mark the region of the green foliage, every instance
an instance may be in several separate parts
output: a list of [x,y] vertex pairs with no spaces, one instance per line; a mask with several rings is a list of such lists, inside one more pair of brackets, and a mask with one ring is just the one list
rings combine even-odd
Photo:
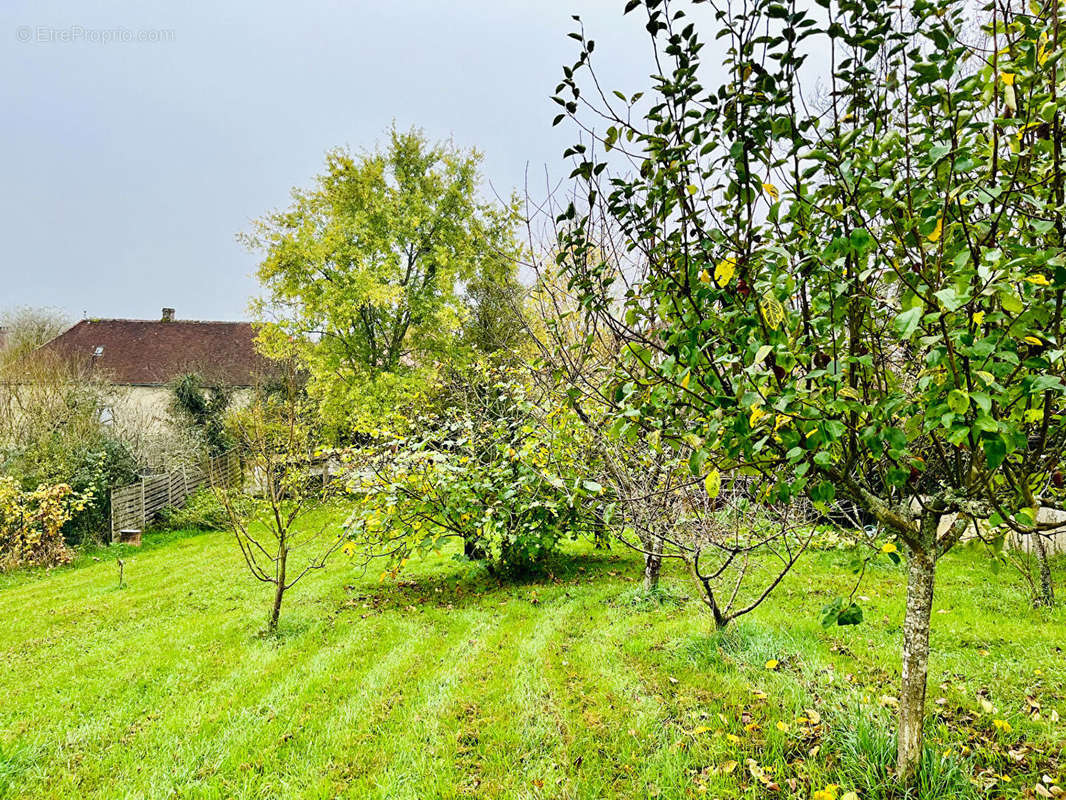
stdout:
[[[608,126],[592,148],[582,124],[582,142],[570,147],[579,199],[557,217],[563,231],[558,260],[572,290],[597,324],[622,338],[621,359],[610,366],[620,437],[653,433],[675,446],[692,448],[691,470],[701,476],[710,460],[760,473],[774,483],[764,501],[784,503],[804,494],[824,513],[836,499],[853,504],[890,531],[912,554],[905,621],[897,778],[907,785],[919,769],[935,561],[957,543],[975,520],[987,520],[991,530],[1031,535],[1058,523],[1038,523],[1040,506],[1060,507],[1066,495],[1060,460],[1066,441],[1066,237],[1066,165],[1060,144],[1066,73],[1059,21],[1063,3],[989,4],[978,13],[983,40],[973,41],[971,6],[963,0],[921,0],[901,5],[854,0],[819,0],[818,9],[766,0],[714,9],[724,83],[709,90],[702,81],[705,45],[694,21],[662,0],[635,0],[627,9],[643,8],[658,65],[649,98],[580,90],[595,42],[575,31],[581,52],[556,89],[562,118],[592,112]],[[854,601],[842,601],[824,612],[830,624],[860,620]],[[811,106],[804,88],[825,77],[827,101]],[[828,77],[806,63],[812,52],[832,53]],[[1050,572],[1043,557],[1041,580],[1046,603],[1053,602]],[[635,171],[608,172],[615,149]]]
[[67,484],[81,500],[64,521],[62,532],[67,544],[77,545],[100,540],[110,525],[109,488],[129,484],[137,479],[138,467],[128,448],[121,442],[110,436],[105,426],[95,426],[78,432],[75,426],[39,432],[41,437],[22,442],[22,447],[13,448],[6,453],[6,460],[0,465],[4,473],[14,478],[24,490],[31,490],[43,485]]
[[863,619],[863,613],[860,607],[852,600],[837,597],[821,609],[821,622],[824,627],[828,628],[834,625],[844,626],[849,625],[859,625]]
[[195,373],[189,373],[175,380],[172,386],[172,406],[178,417],[186,422],[198,435],[202,440],[209,456],[219,455],[229,450],[234,444],[226,429],[226,414],[232,402],[232,389],[220,384],[208,384],[203,377]]
[[[987,9],[982,16],[996,56],[990,63],[962,34],[969,18],[958,0],[912,3],[903,14],[885,4],[827,0],[828,16],[762,0],[735,12],[717,12],[728,81],[710,90],[698,78],[705,58],[698,28],[659,3],[645,3],[649,30],[665,62],[648,101],[633,109],[643,124],[628,122],[633,98],[604,106],[612,122],[601,144],[639,155],[638,173],[605,173],[611,162],[583,145],[571,148],[591,213],[570,208],[559,217],[566,233],[559,260],[582,303],[622,333],[626,343],[615,381],[621,436],[653,428],[669,440],[700,443],[694,469],[713,454],[775,476],[778,501],[803,493],[820,505],[844,496],[894,529],[912,549],[929,549],[905,505],[918,492],[932,515],[959,512],[1031,533],[1037,496],[1051,501],[1063,494],[1059,460],[1066,436],[1062,300],[1066,289],[1062,157],[1057,142],[1063,72],[1053,3],[1031,14]],[[830,77],[831,106],[805,112],[799,89],[814,79],[806,54],[818,48],[841,50]],[[591,43],[577,33],[583,51],[560,85],[560,104],[577,114],[578,75],[587,69]],[[605,225],[625,237],[630,267],[605,259],[595,236]],[[961,531],[952,529],[935,547],[950,547]]]
[[131,482],[137,475],[137,465],[128,447],[118,438],[114,427],[105,422],[110,395],[107,383],[81,364],[67,361],[49,353],[37,351],[30,357],[0,363],[0,472],[15,479],[23,490],[33,490],[40,486],[69,485],[81,501],[62,528],[67,544],[79,544],[99,539],[109,528],[109,487]]
[[516,361],[528,353],[523,352],[529,343],[525,311],[523,305],[526,290],[514,274],[493,275],[483,274],[476,277],[465,286],[469,309],[462,328],[461,341],[465,350],[478,357],[493,357],[497,360]]
[[311,189],[294,191],[291,208],[264,217],[244,239],[249,246],[265,253],[258,274],[266,293],[258,308],[267,322],[259,338],[268,355],[297,344],[310,375],[309,391],[320,401],[326,419],[341,431],[374,427],[400,404],[407,402],[432,378],[437,360],[453,358],[471,347],[498,338],[494,330],[465,340],[460,335],[471,307],[463,289],[469,285],[484,290],[494,282],[511,282],[513,271],[515,210],[497,208],[478,199],[480,155],[445,144],[431,144],[419,130],[402,132],[392,128],[385,150],[356,156],[340,148],[327,154],[326,169]]
[[164,530],[225,530],[229,525],[229,518],[225,507],[213,490],[201,490],[189,496],[181,507],[167,507],[161,510],[159,517],[154,527]]
[[567,410],[540,406],[519,370],[480,365],[453,375],[450,390],[444,390],[439,413],[421,417],[418,430],[404,437],[387,437],[376,443],[375,454],[353,478],[352,490],[361,501],[351,523],[350,537],[366,552],[386,552],[395,571],[411,556],[441,549],[449,537],[459,537],[474,551],[485,553],[493,566],[503,572],[519,573],[538,568],[563,539],[597,534],[610,514],[603,486],[588,477],[592,466],[577,416]]
[[105,434],[96,442],[91,450],[78,450],[64,446],[60,448],[70,460],[61,467],[59,462],[54,465],[55,480],[64,474],[68,475],[67,481],[75,492],[86,499],[84,504],[74,512],[63,530],[64,536],[69,544],[82,544],[100,540],[101,536],[110,529],[110,491],[111,487],[127,485],[137,480],[139,474],[138,465],[126,445],[122,442]]

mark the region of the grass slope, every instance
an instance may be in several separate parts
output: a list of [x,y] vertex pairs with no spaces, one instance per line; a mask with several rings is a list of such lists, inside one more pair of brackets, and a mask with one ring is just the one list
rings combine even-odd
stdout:
[[[72,569],[3,576],[0,585],[0,797],[393,798],[763,797],[770,782],[785,796],[805,797],[833,782],[864,797],[888,796],[885,768],[892,760],[892,699],[897,681],[903,570],[876,568],[864,584],[866,623],[823,632],[816,620],[820,606],[849,585],[846,552],[815,552],[762,609],[725,635],[714,634],[681,571],[669,571],[661,597],[648,599],[637,591],[640,563],[634,555],[574,549],[543,582],[499,587],[478,568],[441,557],[415,565],[400,584],[359,576],[340,558],[290,593],[277,641],[257,636],[267,613],[268,589],[249,578],[230,539],[221,532],[151,539],[142,551],[125,551],[127,588],[117,588],[116,550],[82,557]],[[995,578],[978,555],[962,552],[943,561],[935,604],[926,797],[1022,796],[1044,773],[1063,784],[1063,748],[1066,712],[1066,613],[1034,611],[1006,576]]]

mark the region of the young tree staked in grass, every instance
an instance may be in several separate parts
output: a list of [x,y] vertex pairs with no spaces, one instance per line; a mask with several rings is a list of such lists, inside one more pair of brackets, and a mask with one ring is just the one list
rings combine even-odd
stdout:
[[214,486],[215,492],[224,508],[247,568],[254,578],[274,588],[267,629],[270,634],[276,632],[285,593],[311,571],[324,567],[328,559],[344,542],[334,531],[328,507],[336,485],[330,481],[320,449],[319,428],[314,408],[305,395],[294,358],[289,358],[283,364],[284,374],[279,386],[258,390],[252,403],[231,416],[232,434],[250,480],[250,486]]
[[[815,6],[779,0],[705,6],[709,45],[683,3],[631,0],[625,10],[639,10],[656,50],[653,84],[637,94],[608,91],[594,72],[594,41],[577,29],[580,53],[558,86],[559,121],[571,117],[582,128],[582,142],[573,146],[575,198],[559,220],[566,230],[559,261],[582,305],[625,341],[613,395],[625,408],[616,432],[626,438],[657,431],[666,440],[695,442],[690,467],[702,473],[711,460],[765,476],[772,486],[764,501],[785,502],[804,494],[821,509],[837,499],[851,502],[897,540],[909,559],[896,776],[909,784],[920,764],[936,562],[978,521],[993,548],[1008,534],[1037,537],[1056,524],[1038,519],[1037,509],[1061,507],[1066,419],[1063,415],[1065,251],[1061,3],[1004,2],[978,9],[960,0],[917,0],[896,4],[851,0],[819,0]],[[601,258],[596,230],[606,225],[623,235],[635,272]],[[718,61],[724,83],[705,85],[707,60]],[[841,622],[851,621],[852,608],[841,603]],[[974,43],[974,13],[985,34]]]
[[373,427],[426,384],[436,362],[448,359],[472,343],[463,333],[467,318],[477,303],[468,290],[483,298],[489,286],[511,283],[515,271],[514,209],[487,202],[480,197],[479,154],[448,143],[432,144],[417,128],[406,132],[392,128],[385,149],[359,155],[338,148],[327,153],[325,170],[311,188],[294,190],[290,208],[264,216],[242,240],[251,248],[265,253],[257,274],[265,290],[258,309],[266,324],[261,339],[267,351],[297,343],[310,377],[309,388],[336,429]]

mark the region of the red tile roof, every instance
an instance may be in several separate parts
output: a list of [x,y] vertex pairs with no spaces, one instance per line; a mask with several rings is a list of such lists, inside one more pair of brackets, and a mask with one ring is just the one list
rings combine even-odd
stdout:
[[196,372],[208,379],[239,387],[255,385],[258,377],[271,373],[270,363],[255,350],[253,324],[244,322],[157,321],[114,319],[95,319],[81,321],[42,347],[70,359],[85,360],[115,383],[127,385],[162,385],[191,372]]

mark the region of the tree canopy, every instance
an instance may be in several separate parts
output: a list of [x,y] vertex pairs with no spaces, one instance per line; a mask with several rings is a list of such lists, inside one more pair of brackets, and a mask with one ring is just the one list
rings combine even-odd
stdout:
[[515,268],[514,209],[480,199],[479,154],[448,143],[431,144],[420,130],[391,129],[386,148],[358,156],[343,148],[328,152],[325,170],[310,189],[294,189],[291,207],[262,217],[242,239],[265,254],[257,274],[266,292],[256,307],[267,323],[261,337],[266,351],[287,350],[289,340],[297,342],[310,375],[309,391],[320,400],[328,417],[355,427],[388,410],[423,385],[439,360],[462,357],[471,340],[460,333],[472,305],[466,287],[511,281]]
[[[931,597],[936,560],[980,519],[996,534],[1038,534],[1037,506],[1059,506],[1064,493],[1059,459],[1066,437],[1062,300],[1065,289],[1059,2],[990,5],[980,13],[981,34],[974,40],[970,7],[959,0],[923,0],[898,6],[860,0],[819,0],[817,8],[766,0],[716,10],[718,51],[728,80],[712,88],[702,84],[705,42],[683,11],[662,0],[632,0],[626,10],[642,9],[661,67],[647,93],[581,92],[595,43],[578,30],[579,60],[565,70],[556,98],[563,112],[597,135],[570,148],[582,194],[559,219],[567,234],[559,258],[583,304],[627,344],[614,378],[618,433],[631,438],[648,431],[689,450],[696,474],[718,461],[773,481],[766,503],[807,495],[821,507],[838,498],[855,504],[907,548],[911,565],[901,699],[900,775],[911,776],[918,764]],[[828,75],[807,63],[814,50],[829,55]],[[821,80],[825,95],[810,96]]]

